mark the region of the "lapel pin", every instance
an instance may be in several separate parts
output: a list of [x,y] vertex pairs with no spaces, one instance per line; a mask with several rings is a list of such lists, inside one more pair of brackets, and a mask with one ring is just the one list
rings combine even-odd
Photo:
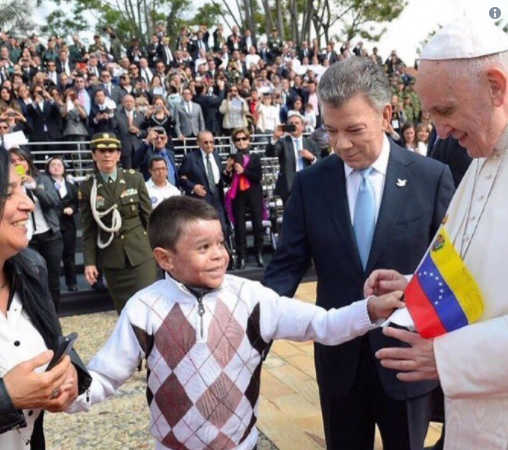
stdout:
[[396,186],[399,187],[405,187],[407,183],[407,180],[397,179]]

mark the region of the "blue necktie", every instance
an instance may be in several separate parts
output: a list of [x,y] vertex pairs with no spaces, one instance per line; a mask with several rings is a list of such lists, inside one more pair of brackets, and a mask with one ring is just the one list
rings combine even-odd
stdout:
[[170,183],[174,186],[176,186],[176,172],[171,160],[165,150],[164,149],[161,153],[162,155],[165,159],[167,163],[168,167],[168,179]]
[[371,183],[369,181],[369,177],[374,169],[370,167],[366,169],[358,171],[361,175],[362,179],[358,193],[355,206],[354,215],[353,227],[359,253],[364,270],[367,263],[375,229],[376,219],[376,213],[374,193]]

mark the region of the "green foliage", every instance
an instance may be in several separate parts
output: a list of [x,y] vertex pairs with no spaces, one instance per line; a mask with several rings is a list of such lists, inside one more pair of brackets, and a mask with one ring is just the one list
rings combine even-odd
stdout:
[[0,0],[0,29],[4,31],[12,31],[16,34],[22,35],[24,34],[33,28],[34,24],[31,19],[32,11],[32,6],[29,0],[12,0],[10,1]]
[[350,40],[359,35],[362,39],[377,42],[386,31],[386,28],[378,29],[373,25],[390,22],[399,17],[402,12],[407,5],[407,0],[335,0],[336,13],[343,30],[346,40]]
[[188,24],[192,26],[201,25],[206,25],[209,29],[213,27],[218,23],[221,22],[222,18],[227,15],[227,11],[219,4],[215,3],[206,3],[197,10],[195,15],[192,19],[188,21]]
[[[56,0],[59,9],[48,16],[47,23],[43,28],[43,32],[54,32],[66,34],[82,31],[89,28],[85,13],[92,14],[97,20],[96,33],[104,36],[106,28],[110,27],[116,34],[124,46],[129,46],[133,37],[138,38],[141,44],[147,44],[150,40],[150,36],[156,28],[156,24],[161,21],[168,25],[168,31],[171,36],[174,27],[178,27],[185,22],[192,4],[191,0]],[[205,7],[204,11],[209,17],[213,16],[212,12]],[[70,10],[70,15],[64,12]]]

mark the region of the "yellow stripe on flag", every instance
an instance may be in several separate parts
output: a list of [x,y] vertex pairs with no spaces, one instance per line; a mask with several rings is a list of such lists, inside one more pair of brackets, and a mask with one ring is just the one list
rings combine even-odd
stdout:
[[484,307],[483,297],[478,285],[453,245],[445,228],[442,225],[433,243],[430,252],[431,257],[451,291],[454,293],[467,318],[469,323],[473,323],[479,319],[483,313]]

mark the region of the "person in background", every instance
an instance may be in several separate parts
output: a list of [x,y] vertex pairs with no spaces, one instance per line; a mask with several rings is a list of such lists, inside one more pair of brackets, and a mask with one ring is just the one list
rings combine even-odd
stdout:
[[416,137],[415,136],[416,146],[415,151],[420,154],[424,156],[428,155],[428,149],[430,133],[430,128],[428,125],[420,123],[417,126],[415,131]]
[[257,122],[256,127],[259,132],[263,134],[267,134],[271,135],[280,124],[280,118],[279,107],[273,104],[273,99],[271,94],[264,94],[262,99],[262,103],[258,107],[258,118]]
[[238,269],[244,269],[247,257],[246,226],[247,219],[246,215],[249,211],[253,231],[256,260],[258,267],[264,267],[263,256],[263,246],[264,238],[262,221],[263,217],[263,192],[261,181],[263,176],[260,155],[249,152],[251,140],[250,132],[245,128],[233,129],[231,138],[237,151],[227,159],[225,173],[231,186],[226,195],[225,202],[228,213],[235,229],[235,243],[238,254]]
[[227,98],[223,100],[219,109],[220,113],[224,115],[222,126],[225,135],[230,136],[232,132],[235,128],[244,128],[248,126],[247,115],[249,112],[249,108],[246,101],[239,96],[237,87],[233,85],[227,95]]
[[147,238],[147,231],[148,218],[152,209],[145,183],[141,174],[133,170],[124,170],[117,167],[121,156],[120,142],[113,133],[100,133],[92,137],[92,155],[98,171],[80,184],[79,194],[83,233],[83,249],[86,281],[92,285],[97,281],[98,272],[97,265],[98,256],[118,315],[127,301],[134,293],[155,281],[157,277],[156,267]]
[[417,146],[416,137],[416,132],[414,124],[410,122],[406,122],[402,127],[400,131],[400,145],[408,150],[414,152]]
[[55,309],[58,313],[60,302],[60,267],[63,251],[63,241],[60,226],[59,215],[61,208],[61,202],[58,193],[49,177],[39,172],[33,163],[30,155],[24,150],[12,147],[9,151],[12,164],[17,167],[22,175],[22,181],[28,195],[35,204],[34,210],[30,214],[32,229],[32,236],[30,240],[30,248],[37,251],[46,261],[49,288]]
[[4,450],[45,449],[43,422],[44,411],[56,412],[63,411],[90,386],[91,379],[83,364],[74,350],[49,371],[41,372],[52,358],[54,349],[62,333],[47,284],[47,274],[44,261],[37,252],[28,249],[27,224],[35,206],[26,194],[14,165],[9,163],[9,153],[0,147],[0,340],[2,344],[0,348],[0,448]]
[[166,160],[161,156],[157,155],[150,158],[149,163],[149,170],[151,177],[146,183],[152,207],[154,210],[164,199],[174,196],[181,195],[180,190],[168,181],[168,165]]
[[76,242],[77,233],[76,229],[75,214],[77,213],[79,204],[77,187],[72,183],[66,180],[66,171],[63,159],[59,155],[49,159],[46,164],[45,172],[50,176],[59,195],[61,206],[59,217],[60,223],[60,229],[63,240],[63,252],[62,259],[64,270],[65,281],[69,291],[74,292],[78,290],[75,264]]

